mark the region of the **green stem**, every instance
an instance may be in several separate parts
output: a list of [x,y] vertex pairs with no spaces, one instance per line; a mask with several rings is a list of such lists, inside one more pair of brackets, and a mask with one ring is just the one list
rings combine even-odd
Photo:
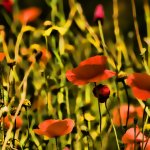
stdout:
[[106,101],[105,104],[106,110],[108,114],[111,121],[111,123],[113,127],[114,133],[116,138],[116,142],[117,144],[118,150],[120,150],[120,146],[119,145],[117,133],[114,125],[112,120],[108,109],[107,106]]
[[106,47],[103,34],[102,25],[100,20],[98,20],[98,25],[101,39],[103,47],[104,52],[108,52],[106,50]]
[[128,108],[127,113],[126,126],[125,126],[127,130],[127,128],[129,117],[130,102],[129,97],[126,85],[124,79],[122,82],[125,89],[126,97],[127,95]]
[[142,132],[143,136],[142,137],[142,150],[143,150],[144,142],[144,125],[145,115],[146,103],[143,111],[142,126]]
[[[99,101],[97,99],[98,103],[99,114],[99,118],[100,130],[100,135],[101,133],[101,127],[102,129],[101,125],[102,121],[101,109]],[[102,141],[101,140],[101,142],[102,142]],[[101,144],[102,146],[102,143]]]
[[15,149],[15,140],[16,128],[16,120],[15,118],[14,127],[14,132],[12,142],[13,142],[13,146]]
[[58,137],[55,137],[56,146],[56,150],[60,150],[58,148]]

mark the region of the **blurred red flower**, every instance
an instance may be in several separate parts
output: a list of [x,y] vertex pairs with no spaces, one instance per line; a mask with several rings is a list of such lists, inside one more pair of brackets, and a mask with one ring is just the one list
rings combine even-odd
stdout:
[[[112,113],[113,115],[113,121],[114,125],[119,126],[122,124],[124,126],[126,125],[127,115],[128,110],[128,106],[127,104],[123,104],[120,106],[120,110],[118,106],[114,108]],[[143,108],[139,106],[135,107],[137,106],[130,105],[129,110],[129,114],[128,125],[130,125],[134,123],[134,118],[137,117],[140,119],[143,117]],[[119,113],[119,109],[120,111],[120,116]]]
[[144,73],[134,73],[130,75],[127,78],[126,83],[130,86],[134,96],[137,98],[142,100],[145,101],[149,98],[150,98],[150,76],[148,74]]
[[35,21],[39,16],[41,13],[41,9],[36,7],[31,7],[20,11],[19,13],[15,15],[15,19],[19,20],[22,24],[27,24],[29,22]]
[[94,21],[100,20],[103,24],[103,20],[105,16],[103,6],[104,5],[98,4],[95,9],[94,14]]
[[7,12],[11,13],[12,11],[12,7],[14,3],[14,1],[12,0],[2,0],[1,5],[5,8]]
[[[142,144],[143,140],[145,145],[147,139],[146,136],[144,136],[142,132],[140,130],[138,126],[137,125],[135,129],[133,128],[128,129],[124,135],[122,137],[122,142],[127,145],[126,146],[125,150],[129,150],[134,149],[134,146],[138,147],[142,146]],[[149,145],[149,142],[147,146],[146,149]],[[135,144],[136,142],[136,146]]]
[[107,58],[104,56],[93,56],[81,62],[78,67],[75,68],[66,72],[66,76],[69,81],[76,85],[82,85],[86,84],[90,82],[98,82],[104,80],[105,80],[112,77],[113,76],[115,76],[115,72],[114,72],[110,70],[106,70],[106,66]]
[[34,129],[34,132],[39,135],[44,135],[50,138],[61,136],[68,134],[71,132],[74,126],[74,121],[71,119],[57,120],[49,119],[51,120],[46,120],[39,124],[39,129]]
[[0,52],[0,62],[3,61],[4,57],[5,59],[5,54],[2,52]]
[[[7,129],[9,129],[11,122],[14,117],[15,116],[8,116],[8,115],[4,118],[3,122],[4,120],[4,127]],[[23,122],[20,116],[17,116],[15,122],[16,120],[16,124],[15,128],[17,129],[21,127],[23,123]]]

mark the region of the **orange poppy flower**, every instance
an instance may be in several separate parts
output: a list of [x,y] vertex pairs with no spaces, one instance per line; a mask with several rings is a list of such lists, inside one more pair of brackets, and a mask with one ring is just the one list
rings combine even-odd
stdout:
[[[142,142],[143,140],[143,135],[138,126],[136,126],[136,129],[132,128],[128,129],[124,135],[122,137],[122,142],[125,144],[134,143],[134,141],[138,142]],[[145,142],[146,138],[144,135],[144,140]],[[136,138],[133,136],[136,135]]]
[[0,52],[0,62],[3,61],[4,57],[5,59],[5,54],[2,52]]
[[[6,116],[4,119],[4,127],[7,129],[9,129],[11,122],[11,120],[15,117],[13,116]],[[17,116],[16,119],[16,124],[15,128],[17,129],[21,127],[23,123],[23,122],[20,116]]]
[[127,78],[126,83],[130,86],[134,96],[137,98],[142,100],[145,101],[149,98],[150,98],[150,76],[148,74],[144,73],[134,73],[130,75]]
[[68,134],[71,132],[74,126],[74,121],[71,119],[57,120],[49,119],[51,120],[46,120],[39,124],[39,129],[34,129],[34,132],[39,135],[44,135],[50,138],[61,136]]
[[25,9],[19,12],[19,14],[16,14],[15,19],[17,19],[23,24],[28,24],[26,23],[31,22],[37,19],[41,13],[41,9],[40,9],[36,7],[32,7]]
[[2,0],[1,5],[5,8],[7,12],[11,13],[12,11],[12,7],[14,3],[14,1],[12,0]]
[[[112,113],[113,115],[113,121],[114,125],[119,126],[122,124],[124,126],[126,125],[127,115],[128,110],[128,106],[127,104],[123,104],[119,107],[121,108],[119,109],[118,106],[114,108]],[[130,105],[129,112],[128,126],[129,125],[130,125],[134,123],[134,118],[137,117],[140,119],[143,117],[143,108],[139,106],[137,107],[136,107],[132,105]],[[120,115],[118,115],[119,113],[119,111],[120,109]]]
[[[127,145],[126,146],[125,150],[130,150],[130,149],[135,147],[133,146],[139,147],[140,146],[139,143],[142,142],[144,141],[142,140],[146,141],[146,137],[144,136],[142,132],[140,132],[140,130],[138,126],[137,125],[135,129],[133,128],[128,129],[124,135],[122,137],[122,142]],[[135,144],[136,141],[136,146]]]
[[108,70],[106,70],[106,66],[107,58],[104,56],[93,56],[95,57],[91,57],[81,62],[78,67],[75,68],[66,72],[66,76],[69,81],[76,85],[82,85],[86,84],[90,82],[98,82],[110,78],[115,75],[115,72]]

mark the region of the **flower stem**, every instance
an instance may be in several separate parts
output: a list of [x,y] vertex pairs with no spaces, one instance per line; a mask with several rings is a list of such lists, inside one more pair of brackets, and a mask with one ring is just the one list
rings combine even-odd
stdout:
[[134,150],[136,150],[136,124],[134,124]]
[[108,109],[107,106],[106,101],[105,104],[106,110],[108,114],[111,121],[111,123],[113,127],[114,133],[116,138],[116,142],[117,144],[118,150],[120,150],[120,148],[119,144],[116,130],[112,120]]
[[125,89],[125,92],[127,97],[128,105],[127,116],[126,120],[126,124],[125,128],[127,129],[128,121],[129,117],[129,113],[130,105],[129,97],[126,85],[124,79],[122,82]]
[[102,25],[100,20],[98,20],[98,25],[101,39],[103,47],[104,52],[108,52],[106,50],[106,47],[103,34]]
[[144,142],[144,125],[145,115],[146,103],[143,111],[142,126],[142,132],[143,136],[142,137],[142,150],[143,150]]
[[[102,129],[101,125],[102,121],[101,109],[99,101],[98,102],[99,114],[99,119],[100,131],[100,135],[101,135],[101,127]],[[102,139],[101,141],[101,147],[102,145]],[[100,137],[101,137],[101,136],[100,136]]]
[[55,137],[56,146],[56,150],[60,150],[58,148],[58,137]]

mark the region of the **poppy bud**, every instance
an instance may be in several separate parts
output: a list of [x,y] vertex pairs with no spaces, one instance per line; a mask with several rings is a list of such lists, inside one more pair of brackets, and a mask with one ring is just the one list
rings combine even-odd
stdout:
[[94,22],[98,21],[99,19],[103,25],[103,20],[105,16],[103,6],[104,5],[98,4],[95,9],[94,14]]
[[97,97],[100,103],[102,103],[106,102],[106,101],[109,97],[110,93],[110,90],[108,86],[106,85],[98,84],[100,85],[95,86],[94,90],[93,88],[93,93],[95,97]]

